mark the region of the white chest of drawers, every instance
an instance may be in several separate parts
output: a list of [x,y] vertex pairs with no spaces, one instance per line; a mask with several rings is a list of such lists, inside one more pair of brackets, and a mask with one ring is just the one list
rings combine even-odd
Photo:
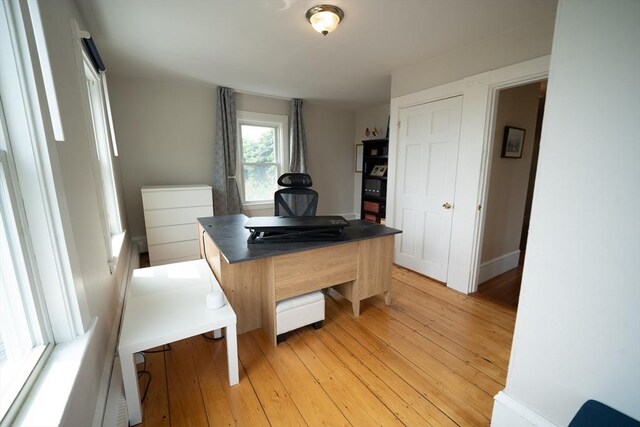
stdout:
[[150,262],[151,266],[198,259],[199,258],[198,247],[197,217],[213,216],[212,187],[208,185],[177,185],[175,186],[146,186],[141,189]]

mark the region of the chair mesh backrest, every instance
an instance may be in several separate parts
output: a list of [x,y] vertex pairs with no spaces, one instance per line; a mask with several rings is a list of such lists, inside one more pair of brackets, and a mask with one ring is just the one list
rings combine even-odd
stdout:
[[318,193],[312,189],[306,188],[286,188],[276,191],[274,197],[274,215],[287,217],[298,216],[315,216],[318,202]]
[[277,191],[274,195],[274,215],[290,217],[297,216],[315,216],[318,200],[318,193],[310,188],[312,185],[312,179],[307,173],[285,173],[279,177],[278,182],[279,186],[288,187]]

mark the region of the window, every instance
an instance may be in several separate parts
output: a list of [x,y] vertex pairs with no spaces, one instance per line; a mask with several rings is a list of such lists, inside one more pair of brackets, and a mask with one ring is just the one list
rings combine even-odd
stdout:
[[0,379],[0,420],[8,410],[47,347],[43,328],[46,324],[45,319],[40,316],[36,304],[37,299],[31,276],[28,269],[27,242],[21,239],[24,221],[18,200],[22,200],[15,182],[12,158],[7,149],[4,114],[0,107]]
[[42,73],[34,60],[37,56],[31,24],[38,16],[30,16],[27,1],[0,1],[0,423],[10,425],[35,384],[40,378],[39,373],[57,364],[49,363],[55,344],[71,341],[83,333],[90,320],[86,303],[77,297],[63,225],[62,208],[56,194],[55,178],[60,176],[57,162],[52,161],[51,154],[55,149],[54,124],[47,120],[48,110],[41,102],[45,97]]
[[[88,92],[90,116],[92,125],[96,149],[96,167],[99,171],[99,177],[100,188],[98,192],[100,201],[103,207],[103,224],[107,243],[111,242],[114,237],[122,232],[119,209],[112,162],[111,144],[110,140],[112,136],[106,111],[105,97],[103,91],[102,76],[93,68],[93,64],[85,53],[84,58],[84,67]],[[113,257],[118,256],[111,244],[107,251]]]
[[244,204],[273,204],[273,194],[277,189],[277,178],[288,169],[287,141],[288,121],[287,116],[264,114],[238,111],[237,115],[238,127],[238,164],[236,174],[239,178],[240,191]]

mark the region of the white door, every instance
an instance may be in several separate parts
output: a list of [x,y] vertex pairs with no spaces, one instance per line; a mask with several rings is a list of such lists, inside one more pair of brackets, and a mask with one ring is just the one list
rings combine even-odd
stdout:
[[399,114],[400,122],[398,149],[396,199],[394,217],[395,226],[403,231],[399,238],[401,242],[395,246],[396,255],[395,259],[398,264],[440,281],[446,282],[454,201],[454,193],[459,141],[462,100],[462,96],[401,109]]

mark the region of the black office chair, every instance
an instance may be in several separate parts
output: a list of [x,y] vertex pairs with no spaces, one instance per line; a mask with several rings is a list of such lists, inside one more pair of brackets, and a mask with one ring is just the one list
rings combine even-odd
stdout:
[[312,185],[312,179],[308,174],[302,173],[285,173],[278,178],[278,186],[286,187],[275,192],[274,197],[274,215],[287,217],[302,216],[315,216],[318,202],[318,193],[310,188]]

